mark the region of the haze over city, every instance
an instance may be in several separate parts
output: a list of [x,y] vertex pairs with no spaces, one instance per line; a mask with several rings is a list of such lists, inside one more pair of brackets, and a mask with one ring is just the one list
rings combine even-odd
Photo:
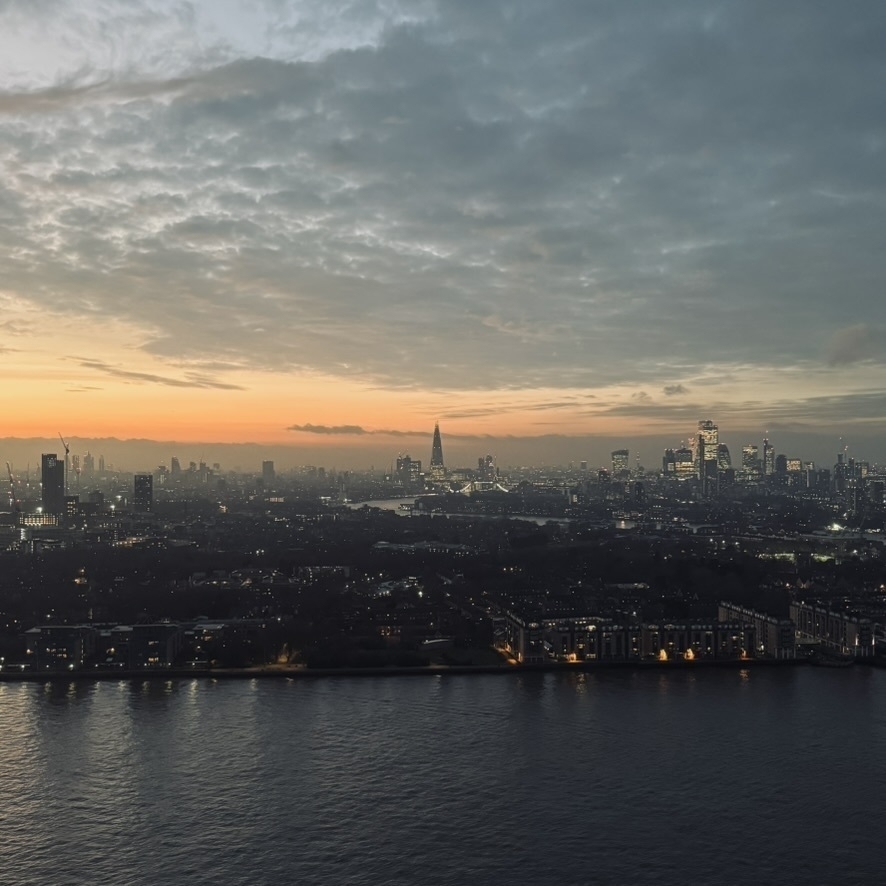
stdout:
[[268,452],[281,464],[318,463],[350,467],[388,464],[399,450],[427,459],[433,423],[439,419],[448,453],[468,464],[490,451],[502,462],[606,460],[612,447],[626,445],[653,467],[705,417],[716,421],[733,451],[768,434],[782,452],[830,464],[844,440],[859,457],[885,462],[886,362],[882,321],[886,11],[881,3],[757,2],[555,2],[542,4],[429,2],[59,2],[0,4],[0,318],[5,437],[5,456],[21,464],[60,432],[85,446],[103,437],[108,458],[133,470],[177,454],[251,468]]

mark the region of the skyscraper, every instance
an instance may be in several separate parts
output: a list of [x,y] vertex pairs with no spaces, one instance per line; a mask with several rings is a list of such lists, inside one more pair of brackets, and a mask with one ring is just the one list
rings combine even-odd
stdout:
[[133,510],[144,513],[152,511],[153,505],[153,478],[151,474],[134,474],[134,483]]
[[749,443],[742,448],[742,467],[746,478],[751,479],[759,476],[760,472],[759,450],[755,444]]
[[439,480],[445,478],[445,470],[443,458],[442,444],[439,426],[439,423],[435,423],[432,446],[432,451],[430,463],[430,474],[432,479]]
[[775,451],[767,437],[763,441],[762,456],[763,472],[766,476],[775,474]]
[[702,482],[702,491],[705,496],[710,496],[716,493],[718,488],[719,470],[718,464],[719,454],[719,446],[718,427],[711,420],[702,420],[698,422],[696,442],[696,462],[697,476]]
[[718,436],[718,427],[711,420],[702,420],[698,422],[696,444],[696,456],[699,476],[704,476],[704,463],[710,461],[717,462],[719,441]]
[[629,461],[629,449],[619,449],[611,452],[611,464],[612,476],[616,478],[624,478],[628,476],[630,472]]
[[266,460],[262,462],[262,480],[265,487],[270,487],[274,485],[276,478],[274,462]]
[[401,454],[397,456],[395,477],[404,484],[419,483],[421,480],[422,464],[420,460],[414,460],[407,454],[405,455]]
[[64,461],[60,461],[55,453],[42,455],[41,463],[42,501],[44,513],[58,515],[65,514],[65,470]]
[[689,479],[696,475],[696,471],[692,449],[682,446],[674,451],[674,467],[676,476],[683,480]]

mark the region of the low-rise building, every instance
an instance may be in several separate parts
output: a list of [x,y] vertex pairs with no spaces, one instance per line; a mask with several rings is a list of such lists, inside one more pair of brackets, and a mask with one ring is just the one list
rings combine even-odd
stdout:
[[793,622],[789,619],[780,618],[724,601],[719,604],[718,617],[721,622],[735,622],[751,625],[755,633],[755,647],[753,651],[754,657],[769,657],[781,659],[796,657],[795,627]]
[[615,623],[610,619],[585,616],[530,620],[509,611],[506,618],[505,646],[518,662],[528,664],[549,661],[627,661],[708,660],[738,659],[752,656],[757,645],[754,626],[738,620],[726,622],[654,623]]
[[161,623],[133,625],[129,640],[129,663],[131,668],[169,667],[176,663],[182,640],[182,630],[178,624],[166,622]]
[[35,627],[25,633],[27,644],[27,654],[34,670],[71,670],[79,668],[94,652],[98,632],[93,627],[86,625],[44,625]]
[[875,645],[873,625],[870,619],[858,617],[851,614],[832,610],[823,605],[799,602],[790,604],[791,619],[795,623],[798,640],[816,640],[824,650],[843,656],[868,657],[874,655]]

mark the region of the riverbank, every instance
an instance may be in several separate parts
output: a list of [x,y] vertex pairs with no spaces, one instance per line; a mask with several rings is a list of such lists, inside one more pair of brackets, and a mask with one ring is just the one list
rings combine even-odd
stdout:
[[594,662],[482,665],[437,665],[410,667],[322,668],[283,665],[243,668],[163,668],[141,669],[87,669],[56,671],[0,671],[0,682],[27,682],[213,679],[311,679],[337,677],[361,677],[444,676],[482,674],[512,675],[542,672],[587,672],[621,670],[636,670],[664,672],[718,669],[741,669],[806,666],[810,663],[807,659],[751,659],[699,660],[690,661],[616,661]]

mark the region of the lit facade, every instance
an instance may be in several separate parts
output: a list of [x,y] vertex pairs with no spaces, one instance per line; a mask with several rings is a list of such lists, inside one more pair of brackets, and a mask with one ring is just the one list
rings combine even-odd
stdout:
[[742,453],[742,470],[745,478],[750,480],[759,478],[761,471],[761,465],[759,455],[759,449],[757,445],[749,443],[743,446]]
[[628,476],[630,472],[629,465],[629,449],[619,449],[611,452],[611,460],[612,476],[616,478],[624,478]]
[[704,475],[704,463],[712,461],[716,464],[718,457],[719,438],[718,433],[718,426],[709,420],[698,421],[696,441],[696,455],[698,463],[698,472],[700,477]]
[[692,450],[687,447],[682,447],[674,451],[674,473],[680,479],[688,479],[695,476],[696,470],[694,458]]
[[596,662],[646,661],[737,660],[751,655],[757,645],[754,625],[737,621],[709,623],[670,623],[618,624],[610,620],[587,616],[533,621],[523,619],[513,613],[508,613],[505,626],[506,646],[517,662],[524,664],[538,664],[551,661],[579,661]]
[[35,670],[72,670],[81,667],[86,659],[94,652],[97,632],[93,627],[79,625],[44,625],[32,629],[26,632],[27,647],[27,655]]
[[774,448],[768,439],[763,439],[762,459],[763,473],[767,476],[775,474],[776,469],[775,462],[776,456]]

